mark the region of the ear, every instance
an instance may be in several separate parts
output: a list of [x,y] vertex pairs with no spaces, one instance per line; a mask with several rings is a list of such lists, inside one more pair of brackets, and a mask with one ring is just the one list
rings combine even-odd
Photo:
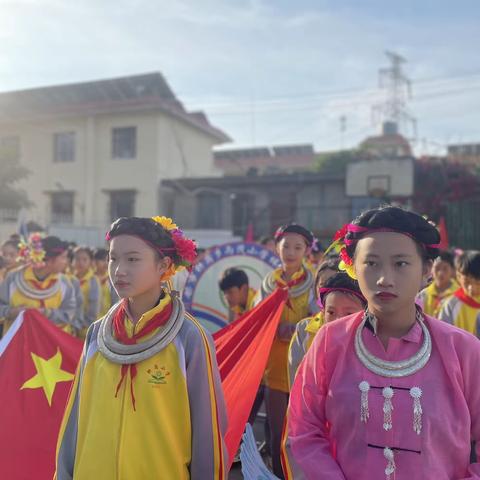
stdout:
[[167,256],[162,258],[161,258],[158,264],[159,268],[160,269],[162,274],[170,268],[173,262],[172,258]]

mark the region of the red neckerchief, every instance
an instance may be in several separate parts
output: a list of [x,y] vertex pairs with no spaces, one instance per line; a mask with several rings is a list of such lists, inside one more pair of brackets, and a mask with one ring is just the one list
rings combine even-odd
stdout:
[[468,296],[460,287],[454,294],[455,298],[456,297],[464,303],[469,306],[473,308],[480,309],[480,303],[475,300],[472,297]]
[[[42,283],[41,281],[32,279],[28,280],[36,289],[41,290],[39,291],[47,290],[53,286],[57,281],[57,280],[58,279],[54,278],[48,282],[46,286],[42,286],[43,281]],[[46,299],[41,299],[39,300],[41,308],[46,308]]]
[[[284,290],[288,291],[291,288],[301,283],[305,280],[307,276],[306,272],[304,272],[298,279],[290,281],[285,285],[278,281],[276,283],[277,287]],[[289,297],[287,297],[286,306],[292,310],[293,312],[294,310]]]
[[[126,306],[126,301],[116,311],[113,321],[113,327],[115,336],[118,341],[126,345],[136,344],[139,339],[151,333],[156,329],[162,326],[167,322],[171,315],[173,307],[171,302],[160,312],[155,315],[147,324],[144,328],[131,337],[128,336],[125,326]],[[135,377],[137,373],[136,364],[122,364],[121,371],[121,378],[116,389],[115,397],[117,397],[120,388],[127,374],[130,369],[131,385],[131,395],[133,408],[136,412],[135,403],[135,399],[133,383]]]
[[37,280],[29,280],[30,283],[36,288],[41,291],[46,290],[52,287],[57,281],[56,277],[55,279],[51,279],[46,286],[42,286],[42,282]]

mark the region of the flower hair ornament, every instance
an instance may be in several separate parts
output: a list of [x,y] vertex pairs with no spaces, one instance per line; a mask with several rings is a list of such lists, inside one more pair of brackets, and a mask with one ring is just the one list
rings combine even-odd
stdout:
[[325,255],[333,249],[340,257],[340,262],[338,267],[340,271],[344,271],[348,274],[351,279],[356,279],[356,276],[353,264],[353,260],[347,253],[345,237],[349,231],[348,228],[352,224],[345,224],[341,229],[336,232],[333,239],[333,243],[329,246],[325,252]]
[[176,272],[184,269],[191,270],[197,256],[196,243],[192,240],[186,237],[183,231],[174,223],[172,219],[164,216],[152,217],[152,220],[162,226],[171,236],[174,246],[170,248],[154,248],[163,255],[168,256],[168,252],[175,252],[180,259],[176,264],[172,262],[172,264],[162,277],[162,281],[166,281],[175,275]]
[[[355,245],[364,234],[379,232],[389,232],[400,233],[409,237],[416,241],[417,241],[410,233],[390,228],[383,227],[377,228],[369,227],[365,227],[358,225],[349,223],[344,225],[334,236],[333,243],[328,248],[325,253],[326,254],[333,249],[340,257],[339,270],[345,271],[352,279],[356,279],[353,263],[353,259],[349,255],[346,248],[349,246]],[[439,244],[422,244],[426,248],[439,248]],[[347,236],[348,234],[351,234],[348,239]]]
[[21,261],[39,268],[45,266],[45,262],[46,252],[43,247],[42,241],[43,237],[40,233],[32,233],[26,242],[23,239],[19,244],[18,261]]

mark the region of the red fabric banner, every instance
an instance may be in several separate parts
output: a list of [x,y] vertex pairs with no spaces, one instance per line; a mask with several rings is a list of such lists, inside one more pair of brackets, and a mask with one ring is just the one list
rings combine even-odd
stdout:
[[231,464],[237,452],[257,391],[262,379],[280,318],[288,297],[288,291],[284,289],[278,289],[256,307],[242,316],[226,327],[214,334],[214,340],[226,404],[228,420],[228,429],[226,437],[226,443]]
[[[0,343],[0,477],[12,480],[49,480],[53,478],[57,437],[69,391],[82,350],[83,342],[62,331],[36,310],[22,312]],[[287,289],[279,289],[253,309],[214,335],[215,346],[226,403],[229,424],[226,441],[231,463],[237,451],[244,429],[266,366],[272,344],[282,312],[288,297]]]
[[21,313],[0,343],[0,478],[12,480],[21,480],[32,479],[45,480],[53,478],[57,436],[71,384],[82,349],[83,342],[64,332],[35,310],[27,310]]

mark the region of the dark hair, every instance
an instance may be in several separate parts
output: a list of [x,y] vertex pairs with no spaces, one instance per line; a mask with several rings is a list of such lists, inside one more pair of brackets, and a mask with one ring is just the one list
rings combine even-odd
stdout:
[[94,255],[93,253],[94,260],[99,260],[104,261],[108,259],[109,255],[109,253],[107,249],[103,248],[98,248],[94,250]]
[[285,234],[290,233],[294,233],[300,235],[304,238],[306,242],[308,247],[312,246],[314,239],[313,234],[309,230],[302,226],[294,223],[286,225],[284,225],[278,228],[275,234],[275,243],[278,243],[283,238]]
[[49,236],[42,238],[41,243],[42,243],[42,247],[45,251],[45,259],[49,259],[56,258],[68,249],[68,242],[63,241],[59,238],[55,236]]
[[270,236],[262,236],[258,241],[258,243],[262,245],[266,245],[268,242],[273,241],[274,241],[274,238]]
[[73,251],[73,255],[77,254],[82,252],[87,254],[89,256],[90,260],[93,260],[94,257],[92,249],[86,246],[76,246]]
[[7,263],[4,257],[0,255],[0,269],[3,269],[7,267]]
[[2,249],[4,247],[10,246],[18,250],[18,243],[20,242],[10,239],[8,240],[7,240],[1,245]]
[[455,262],[455,266],[458,272],[464,275],[473,277],[478,280],[480,280],[480,251],[472,250],[468,250],[456,257]]
[[453,253],[449,251],[441,251],[435,260],[435,262],[437,262],[442,261],[447,263],[453,268],[455,267],[454,262],[455,258]]
[[[113,222],[107,234],[108,241],[120,235],[132,235],[140,238],[152,247],[160,259],[166,256],[172,259],[172,262],[176,265],[181,265],[181,259],[175,249],[175,245],[170,233],[161,225],[151,218],[141,217],[122,217]],[[163,249],[173,249],[164,254],[161,250]]]
[[235,268],[230,268],[225,270],[219,282],[219,287],[222,292],[224,292],[232,287],[236,287],[240,288],[244,285],[249,285],[249,280],[247,274],[243,270]]
[[[366,211],[353,220],[352,224],[370,229],[383,229],[405,234],[413,239],[419,247],[419,252],[424,260],[432,260],[436,258],[439,252],[438,247],[430,246],[440,244],[440,235],[435,226],[430,223],[420,215],[414,212],[398,207],[388,205]],[[365,233],[348,232],[344,238],[354,242],[346,247],[348,255],[353,258],[356,246],[356,241],[363,237]]]
[[331,270],[337,272],[339,263],[339,259],[338,257],[336,258],[330,258],[322,262],[319,266],[316,271],[314,284],[315,290],[315,295],[316,293],[318,288],[318,284],[320,280],[321,274],[327,270]]
[[[324,286],[325,289],[332,289],[347,290],[351,291],[353,295],[359,296],[364,306],[366,306],[367,302],[359,288],[358,282],[350,277],[347,273],[343,272],[338,272],[331,277],[327,280]],[[325,299],[329,292],[324,292],[320,294],[320,299],[323,305],[325,305]]]

